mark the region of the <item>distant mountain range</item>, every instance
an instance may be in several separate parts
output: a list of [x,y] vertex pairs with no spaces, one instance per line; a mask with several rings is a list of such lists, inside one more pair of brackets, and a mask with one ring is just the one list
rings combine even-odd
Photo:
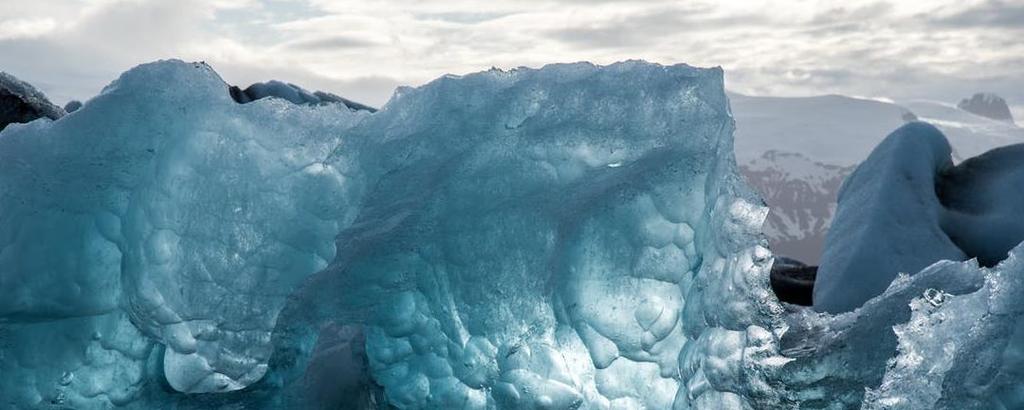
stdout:
[[[975,156],[996,147],[1024,142],[1024,129],[1005,119],[993,119],[951,104],[922,100],[888,102],[834,95],[810,97],[753,97],[733,93],[729,95],[737,127],[735,142],[737,162],[752,186],[760,192],[771,209],[765,230],[775,254],[788,256],[810,264],[817,264],[826,232],[834,215],[836,197],[842,182],[884,137],[907,121],[920,120],[934,124],[950,139],[956,160]],[[988,96],[984,102],[1001,101],[1001,98]]]

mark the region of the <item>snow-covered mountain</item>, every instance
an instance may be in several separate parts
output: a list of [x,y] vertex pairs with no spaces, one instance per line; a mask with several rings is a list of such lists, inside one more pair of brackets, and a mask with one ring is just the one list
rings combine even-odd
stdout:
[[854,168],[827,164],[812,160],[798,153],[769,150],[760,157],[741,164],[741,171],[771,207],[765,227],[765,234],[773,241],[773,252],[811,263],[816,263],[823,250],[822,246],[836,208],[835,198],[842,181]]
[[1013,118],[1008,105],[1005,100],[997,95],[989,93],[976,93],[970,98],[962,99],[957,105],[958,108],[984,117],[1013,123]]
[[1004,121],[994,120],[965,111],[952,104],[920,100],[896,103],[834,95],[810,97],[754,97],[732,93],[730,97],[732,109],[737,125],[735,144],[737,161],[743,173],[772,208],[764,229],[776,253],[793,257],[810,264],[816,264],[821,254],[824,237],[834,215],[838,190],[846,176],[891,132],[908,121],[921,120],[934,124],[947,136],[953,147],[954,161],[978,155],[996,147],[1024,142],[1024,129]]

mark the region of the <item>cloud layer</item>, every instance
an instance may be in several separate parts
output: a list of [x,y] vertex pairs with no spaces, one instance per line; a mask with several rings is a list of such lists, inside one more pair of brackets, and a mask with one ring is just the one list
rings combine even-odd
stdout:
[[606,63],[635,57],[658,62],[725,67],[729,89],[743,93],[767,95],[807,95],[833,93],[899,99],[924,98],[952,102],[978,91],[995,91],[1017,107],[1017,117],[1024,117],[1024,43],[1024,1],[975,0],[909,1],[881,1],[844,6],[832,1],[814,0],[718,2],[659,0],[638,1],[532,0],[483,2],[464,0],[417,1],[413,0],[350,1],[346,0],[183,0],[8,0],[0,10],[0,68],[34,83],[59,102],[90,97],[122,71],[140,62],[171,57],[210,62],[229,82],[243,84],[275,78],[334,92],[379,106],[398,84],[416,85],[444,74],[582,60]]

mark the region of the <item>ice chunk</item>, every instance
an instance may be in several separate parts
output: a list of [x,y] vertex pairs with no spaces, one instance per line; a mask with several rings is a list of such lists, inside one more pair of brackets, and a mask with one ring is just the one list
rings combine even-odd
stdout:
[[914,273],[939,260],[964,260],[966,255],[951,241],[939,224],[943,208],[936,193],[937,175],[952,168],[951,150],[944,136],[932,126],[922,122],[913,122],[901,127],[886,138],[843,184],[839,194],[839,205],[834,222],[828,233],[824,251],[814,287],[814,308],[819,311],[836,312],[851,311],[886,289],[898,273]]
[[271,97],[280,98],[296,104],[314,104],[333,103],[340,104],[354,110],[362,110],[372,112],[377,110],[373,108],[344,98],[334,94],[320,91],[311,92],[294,84],[272,80],[264,83],[255,83],[244,89],[234,86],[229,87],[230,96],[237,102],[244,104],[264,98]]
[[1024,375],[1021,371],[1024,358],[1024,312],[1019,301],[1024,289],[1024,260],[1024,246],[1017,246],[1009,257],[992,269],[979,268],[971,263],[941,265],[932,270],[949,270],[958,275],[967,274],[984,277],[983,287],[973,293],[958,295],[930,289],[918,295],[911,304],[913,314],[908,322],[896,327],[899,343],[899,354],[891,359],[881,385],[867,394],[864,409],[966,408],[1020,408],[1024,403]]
[[[358,220],[338,237],[338,258],[293,300],[313,304],[284,315],[286,323],[295,323],[306,312],[326,312],[331,321],[367,311],[367,349],[371,373],[390,403],[403,408],[487,407],[536,408],[668,407],[748,388],[744,380],[763,378],[739,363],[773,368],[771,348],[763,356],[732,354],[747,345],[747,330],[774,329],[779,323],[765,313],[782,311],[766,286],[770,257],[756,238],[766,211],[740,182],[731,153],[731,120],[721,88],[721,72],[680,66],[664,67],[633,62],[601,67],[585,64],[548,66],[541,70],[492,71],[461,77],[445,77],[419,89],[403,91],[379,112],[352,129],[353,139],[381,144],[361,152],[380,178],[368,193]],[[686,393],[683,385],[709,371],[716,375],[704,391]],[[771,404],[775,398],[740,396],[736,402]],[[724,355],[711,366],[700,359],[719,350]],[[742,329],[744,337],[734,338],[732,329]]]
[[[720,70],[629,62],[602,67],[582,63],[444,77],[418,88],[401,89],[380,112],[353,111],[337,104],[293,104],[274,97],[237,105],[218,76],[204,65],[167,61],[134,68],[77,111],[54,122],[39,121],[0,132],[0,379],[0,395],[10,407],[256,409],[337,407],[610,409],[615,408],[844,408],[905,403],[953,407],[1020,406],[1018,308],[1011,302],[1020,298],[1019,248],[992,270],[967,262],[940,261],[913,275],[896,275],[856,311],[835,315],[779,303],[768,284],[773,258],[759,233],[768,211],[737,175],[731,136],[733,128]],[[919,142],[894,142],[879,149],[877,172],[933,178],[947,153],[925,125],[906,129]],[[869,189],[874,204],[899,204],[904,197],[931,199],[923,188],[892,199]],[[949,199],[996,193],[998,185],[949,193]],[[898,163],[891,159],[915,146],[931,157]],[[933,219],[907,220],[946,227],[938,212]],[[946,195],[925,204],[943,209]],[[914,329],[935,328],[933,340]]]
[[814,289],[814,305],[819,311],[841,312],[850,311],[881,292],[898,273],[914,273],[939,260],[958,261],[976,257],[983,266],[993,266],[1007,256],[1009,250],[1024,240],[1024,225],[1019,216],[1024,207],[1024,199],[1015,188],[1024,184],[1024,145],[1013,145],[996,149],[953,167],[948,144],[943,135],[926,123],[913,123],[900,128],[886,139],[843,185],[836,222],[829,233],[826,249]]
[[970,257],[977,257],[983,266],[993,266],[1007,257],[1009,251],[1024,240],[1024,220],[1020,217],[1024,209],[1024,196],[1020,189],[1024,184],[1024,143],[995,149],[977,157],[969,158],[942,176],[938,192],[946,211],[943,215],[942,226],[951,239]]
[[[767,211],[735,174],[729,111],[720,70],[630,62],[605,67],[573,64],[445,77],[420,88],[401,90],[382,111],[372,114],[332,104],[296,105],[272,98],[236,105],[222,80],[206,65],[167,61],[133,68],[74,114],[54,123],[36,123],[0,133],[2,273],[3,331],[28,335],[63,334],[84,322],[82,334],[120,329],[115,340],[133,346],[104,367],[81,366],[91,359],[54,353],[88,348],[87,337],[55,340],[53,345],[32,346],[30,337],[16,338],[0,357],[5,377],[26,375],[59,385],[68,406],[102,409],[110,398],[139,407],[209,408],[212,402],[260,409],[352,400],[380,401],[399,408],[508,407],[575,408],[683,406],[721,400],[752,406],[779,404],[765,389],[770,371],[782,365],[775,348],[781,308],[767,287],[771,258],[757,234]],[[49,384],[6,384],[19,405],[36,406],[48,399]],[[19,366],[20,357],[32,357],[37,362]],[[252,395],[228,393],[247,387]]]
[[269,100],[243,106],[233,103],[223,82],[208,66],[171,61],[140,66],[126,73],[73,115],[51,124],[38,123],[6,129],[0,136],[2,222],[0,229],[0,313],[5,321],[25,322],[104,314],[124,310],[147,339],[163,344],[163,372],[172,388],[188,392],[230,391],[247,386],[263,376],[271,352],[270,333],[289,292],[302,278],[325,267],[333,258],[335,234],[353,218],[360,185],[347,173],[345,157],[336,155],[342,132],[364,115],[334,105],[303,108]]
[[71,113],[81,108],[83,104],[80,101],[76,100],[71,100],[64,106],[64,110],[68,113]]

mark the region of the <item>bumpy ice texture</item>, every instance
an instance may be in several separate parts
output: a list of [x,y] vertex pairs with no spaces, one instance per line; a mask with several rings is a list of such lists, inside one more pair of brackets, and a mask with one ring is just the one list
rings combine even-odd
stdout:
[[419,90],[403,90],[382,110],[350,130],[350,139],[368,147],[357,150],[374,182],[353,225],[339,235],[338,254],[332,266],[317,274],[295,299],[320,302],[296,312],[363,312],[369,370],[390,404],[402,408],[700,408],[715,403],[755,403],[769,396],[765,373],[784,362],[771,355],[780,308],[766,287],[770,255],[755,236],[766,212],[738,181],[731,152],[732,122],[722,90],[721,71],[625,63],[602,68],[581,64],[443,78]]
[[[781,309],[766,286],[771,257],[757,236],[766,211],[736,177],[731,140],[733,124],[722,87],[722,71],[631,62],[606,67],[578,64],[442,78],[419,89],[401,89],[381,113],[353,112],[340,105],[296,106],[273,98],[235,105],[221,79],[205,65],[172,61],[143,65],[126,73],[100,95],[60,122],[36,122],[0,135],[2,210],[0,269],[4,345],[0,355],[2,373],[23,381],[0,387],[13,406],[53,404],[85,408],[173,403],[184,408],[238,404],[271,407],[312,400],[349,400],[324,396],[333,380],[368,402],[384,401],[399,408],[518,408],[700,407],[707,404],[771,402],[765,371],[782,363],[771,356]],[[351,362],[340,377],[329,372],[340,357]],[[224,394],[249,386],[250,395]]]
[[[37,122],[7,130],[0,137],[0,206],[3,210],[0,232],[0,314],[15,347],[3,350],[2,374],[24,376],[20,383],[4,383],[0,396],[24,398],[28,404],[59,398],[78,408],[106,401],[116,404],[131,400],[134,387],[146,382],[141,373],[151,355],[173,390],[196,393],[237,390],[263,377],[270,352],[270,331],[290,289],[306,276],[326,266],[333,259],[335,234],[355,216],[348,202],[351,185],[341,162],[324,163],[341,137],[335,132],[356,121],[360,115],[334,105],[301,109],[277,100],[241,106],[232,102],[221,79],[207,66],[167,62],[143,66],[126,73],[81,109],[57,122]],[[66,386],[48,372],[68,373]]]
[[887,289],[853,312],[834,316],[780,304],[768,288],[772,258],[758,232],[767,212],[736,176],[731,137],[733,126],[719,70],[629,62],[605,67],[576,64],[445,77],[417,89],[401,89],[379,113],[355,112],[340,105],[295,105],[276,98],[236,105],[220,78],[206,65],[167,61],[135,67],[70,116],[7,129],[0,136],[0,373],[3,408],[404,408],[542,408],[557,409],[664,408],[833,408],[937,403],[948,408],[1020,404],[1018,312],[1011,302],[1021,294],[1018,251],[992,270],[970,263],[940,262],[913,276],[899,276]]

